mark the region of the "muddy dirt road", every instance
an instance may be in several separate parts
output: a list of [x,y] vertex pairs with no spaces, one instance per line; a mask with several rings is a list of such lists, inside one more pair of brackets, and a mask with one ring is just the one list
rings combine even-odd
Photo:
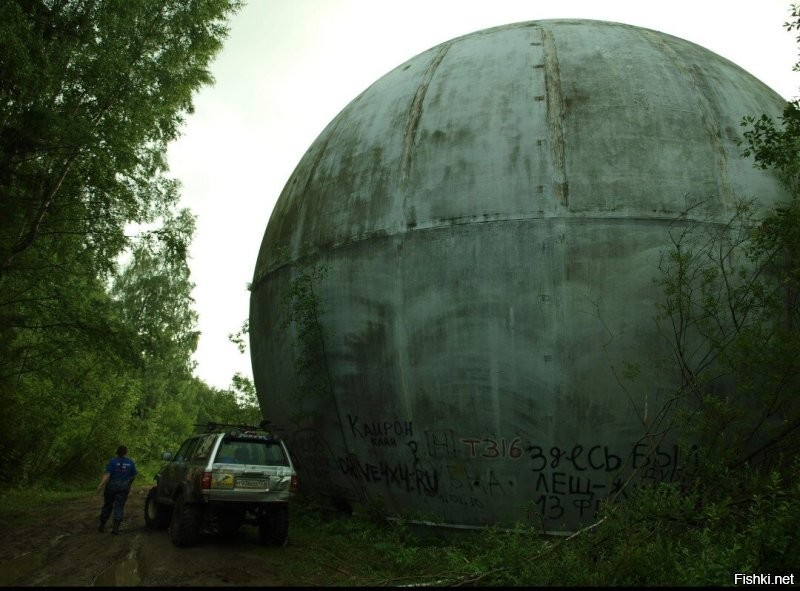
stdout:
[[110,521],[104,534],[97,531],[97,519],[102,500],[101,495],[91,495],[27,513],[0,519],[0,529],[5,533],[0,538],[0,585],[35,586],[286,586],[342,584],[328,567],[309,559],[315,549],[293,539],[290,524],[290,541],[284,548],[265,547],[258,544],[257,528],[245,524],[234,538],[204,537],[196,547],[181,549],[172,546],[167,530],[151,531],[145,528],[143,514],[144,500],[150,484],[134,487],[126,505],[126,517],[119,536],[110,535]]

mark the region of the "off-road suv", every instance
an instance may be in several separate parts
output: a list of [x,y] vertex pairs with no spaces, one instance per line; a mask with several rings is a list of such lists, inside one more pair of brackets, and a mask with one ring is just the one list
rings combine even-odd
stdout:
[[225,534],[235,533],[244,522],[258,525],[260,542],[266,545],[283,545],[287,538],[289,518],[288,501],[297,488],[297,476],[287,449],[282,440],[269,431],[265,420],[259,427],[210,423],[199,433],[186,440],[175,455],[165,452],[164,458],[167,462],[155,477],[156,485],[149,491],[145,504],[145,524],[152,529],[169,528],[172,541],[176,546],[189,546],[196,542],[201,532],[210,531]]

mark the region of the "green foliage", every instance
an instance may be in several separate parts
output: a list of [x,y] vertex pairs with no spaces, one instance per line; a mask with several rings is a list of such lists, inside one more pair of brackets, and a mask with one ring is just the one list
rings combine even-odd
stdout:
[[324,312],[318,290],[319,285],[329,270],[326,264],[309,267],[301,267],[292,281],[289,290],[284,297],[283,304],[285,312],[283,328],[294,325],[296,332],[295,372],[299,379],[299,384],[293,394],[297,405],[297,411],[291,419],[297,424],[305,418],[312,415],[313,411],[304,411],[303,402],[333,395],[331,379],[325,349],[325,331],[320,319]]
[[[757,167],[774,171],[782,179],[791,196],[791,200],[762,215],[747,203],[740,204],[735,216],[726,224],[708,233],[685,225],[673,237],[673,247],[661,267],[665,299],[661,308],[661,318],[669,325],[682,381],[680,394],[685,398],[680,419],[687,438],[702,443],[696,455],[698,471],[709,481],[719,474],[729,477],[739,469],[767,473],[774,466],[785,474],[792,459],[800,452],[800,332],[800,217],[800,103],[791,101],[778,122],[766,115],[743,118],[743,156],[753,157]],[[800,6],[793,4],[787,30],[800,30]]]
[[237,332],[227,335],[230,342],[237,346],[240,353],[245,353],[246,347],[245,338],[249,333],[249,319],[245,319],[240,328]]
[[735,572],[791,573],[799,567],[798,540],[791,530],[800,512],[800,497],[796,494],[784,495],[782,483],[744,499],[721,501],[698,508],[699,496],[683,492],[677,483],[638,488],[623,505],[604,505],[598,523],[567,538],[544,537],[529,526],[520,525],[511,529],[491,528],[478,532],[460,532],[420,528],[406,522],[378,524],[367,516],[324,516],[298,505],[293,510],[292,541],[313,546],[315,561],[330,568],[340,567],[346,583],[364,585],[432,584],[438,586],[661,586],[732,585]]
[[4,82],[0,89],[0,184],[3,194],[3,224],[0,236],[0,277],[24,264],[16,258],[33,247],[43,235],[61,231],[81,233],[98,269],[108,272],[113,268],[113,259],[126,243],[122,229],[127,222],[149,222],[164,214],[177,198],[175,182],[163,176],[167,143],[175,138],[186,114],[192,112],[191,95],[199,87],[212,81],[207,67],[227,32],[224,19],[237,6],[227,0],[198,0],[182,3],[155,3],[149,0],[132,0],[121,4],[104,0],[90,0],[82,2],[9,2],[2,4],[1,64]]
[[235,424],[258,424],[263,419],[252,381],[236,372],[232,380],[231,388],[224,390],[209,388],[203,395],[196,420],[196,424],[204,424],[210,422],[218,422]]
[[[391,524],[384,522],[378,523],[368,517],[333,515],[319,513],[299,502],[292,506],[292,524],[290,533],[293,545],[301,545],[309,548],[308,561],[325,568],[337,584],[362,585],[396,585],[425,582],[433,582],[443,578],[440,572],[449,568],[450,558],[444,558],[452,548],[438,537],[433,544],[424,543],[405,523]],[[454,552],[453,561],[462,561],[457,567],[460,573],[464,565],[461,552]]]
[[58,487],[29,486],[24,489],[16,488],[0,488],[0,518],[6,518],[13,515],[17,516],[21,513],[42,513],[44,509],[50,509],[57,504],[70,499],[85,497],[92,484],[96,485],[96,478],[90,482],[86,481],[70,486],[59,483]]
[[173,370],[188,373],[192,370],[187,352],[192,353],[196,347],[198,334],[195,328],[197,315],[192,307],[193,301],[191,294],[194,284],[189,280],[190,274],[187,258],[187,249],[193,235],[195,226],[193,216],[184,208],[177,215],[165,217],[162,227],[157,233],[146,235],[133,247],[129,262],[114,280],[111,293],[120,305],[123,321],[137,329],[136,342],[137,351],[148,363],[158,359],[165,364],[169,364]]
[[750,204],[742,203],[729,223],[712,227],[678,223],[672,232],[673,246],[662,261],[660,281],[665,299],[659,304],[662,327],[670,336],[680,379],[678,420],[686,440],[701,444],[701,471],[707,473],[713,463],[717,470],[755,462],[768,468],[772,462],[800,451],[800,435],[793,426],[800,424],[800,405],[795,393],[800,385],[800,301],[797,296],[798,267],[789,262],[800,245],[795,224],[799,223],[797,200],[760,219]]
[[[119,443],[125,441],[137,461],[170,448],[193,427],[204,387],[191,376],[197,336],[186,254],[195,224],[187,211],[175,212],[179,184],[166,175],[166,149],[192,107],[192,93],[211,80],[208,67],[227,33],[226,19],[239,8],[239,0],[194,0],[183,3],[97,0],[53,1],[0,2],[0,348],[0,481],[19,483],[42,482],[55,473],[71,479],[97,473]],[[150,229],[132,237],[126,230],[144,225]]]
[[[758,168],[776,170],[793,195],[797,195],[800,188],[800,161],[796,158],[800,150],[800,101],[794,100],[787,103],[779,123],[766,115],[755,116],[749,115],[743,118],[741,125],[745,129],[740,145],[744,146],[743,155],[753,157]],[[793,4],[790,11],[791,19],[783,25],[787,31],[800,31],[800,4]],[[800,71],[800,61],[793,66],[793,71]],[[800,45],[800,34],[795,38]]]

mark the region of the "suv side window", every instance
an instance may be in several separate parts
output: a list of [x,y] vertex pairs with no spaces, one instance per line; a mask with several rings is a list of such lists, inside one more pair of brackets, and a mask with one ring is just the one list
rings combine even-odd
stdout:
[[215,461],[221,463],[238,463],[238,459],[236,457],[236,445],[228,439],[223,439],[216,456]]
[[173,462],[185,462],[191,455],[197,443],[197,438],[192,438],[184,442],[174,457]]
[[217,435],[207,435],[207,436],[199,438],[199,443],[196,451],[193,457],[193,459],[199,460],[208,458],[212,449],[217,438]]

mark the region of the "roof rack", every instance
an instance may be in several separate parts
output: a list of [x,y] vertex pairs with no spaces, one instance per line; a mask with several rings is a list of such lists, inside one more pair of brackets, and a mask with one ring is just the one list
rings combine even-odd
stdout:
[[207,433],[218,431],[223,428],[230,427],[243,432],[250,431],[262,431],[272,435],[272,430],[268,427],[271,425],[271,421],[267,420],[263,420],[257,425],[249,425],[241,423],[237,423],[233,424],[229,423],[219,423],[211,421],[204,424],[195,424],[194,426],[202,429]]

